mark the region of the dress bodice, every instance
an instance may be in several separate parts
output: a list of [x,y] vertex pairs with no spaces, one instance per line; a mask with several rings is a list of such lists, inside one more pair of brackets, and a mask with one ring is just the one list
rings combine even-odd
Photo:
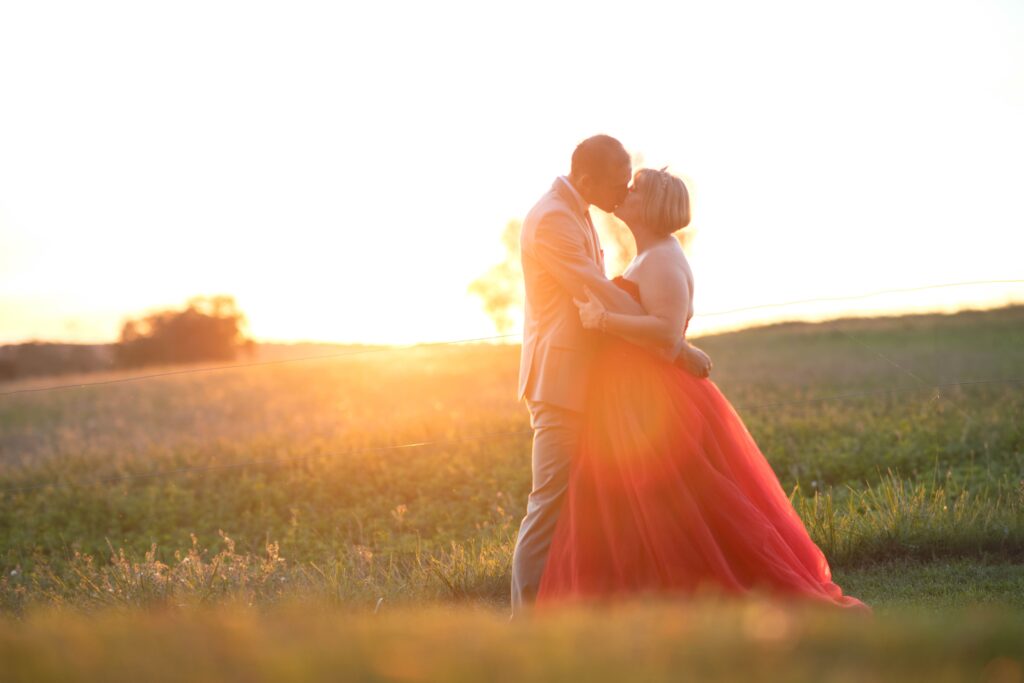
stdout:
[[613,278],[612,282],[619,287],[628,293],[639,303],[641,303],[639,287],[636,283],[620,275]]

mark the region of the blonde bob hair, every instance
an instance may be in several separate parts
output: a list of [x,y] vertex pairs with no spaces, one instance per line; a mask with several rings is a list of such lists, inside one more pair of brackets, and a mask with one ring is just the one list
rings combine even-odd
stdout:
[[639,169],[634,176],[634,186],[642,195],[642,218],[649,228],[664,235],[669,235],[687,226],[690,222],[690,204],[688,191],[683,181],[665,170]]

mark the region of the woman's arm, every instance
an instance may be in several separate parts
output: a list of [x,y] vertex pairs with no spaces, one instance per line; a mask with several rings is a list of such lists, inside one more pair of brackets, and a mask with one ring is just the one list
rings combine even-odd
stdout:
[[626,338],[630,341],[638,341],[664,348],[672,348],[680,341],[689,310],[689,286],[684,265],[678,262],[677,255],[670,250],[658,249],[644,255],[645,264],[636,270],[632,276],[639,287],[643,312],[636,315],[611,312],[586,289],[586,300],[574,299],[580,311],[581,321],[585,327],[597,329]]
[[635,274],[645,314],[629,315],[609,311],[585,289],[586,300],[574,299],[580,311],[581,322],[585,327],[617,335],[633,343],[653,349],[669,361],[700,377],[706,377],[710,373],[711,361],[707,354],[689,343],[682,332],[689,315],[689,282],[686,269],[670,251],[648,254],[646,267]]

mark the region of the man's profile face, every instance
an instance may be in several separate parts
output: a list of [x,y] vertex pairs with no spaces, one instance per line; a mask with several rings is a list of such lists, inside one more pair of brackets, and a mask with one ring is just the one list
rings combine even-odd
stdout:
[[628,193],[629,184],[632,177],[631,160],[627,157],[610,165],[602,176],[590,178],[590,203],[607,212],[611,212],[624,201]]

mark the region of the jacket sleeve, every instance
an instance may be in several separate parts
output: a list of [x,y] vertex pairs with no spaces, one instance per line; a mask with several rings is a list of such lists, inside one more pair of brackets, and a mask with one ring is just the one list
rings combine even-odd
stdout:
[[576,299],[585,299],[584,286],[588,287],[609,311],[629,315],[642,315],[646,312],[629,294],[610,281],[587,252],[585,237],[580,228],[568,214],[553,212],[542,217],[536,226],[533,243],[534,256],[544,269]]

